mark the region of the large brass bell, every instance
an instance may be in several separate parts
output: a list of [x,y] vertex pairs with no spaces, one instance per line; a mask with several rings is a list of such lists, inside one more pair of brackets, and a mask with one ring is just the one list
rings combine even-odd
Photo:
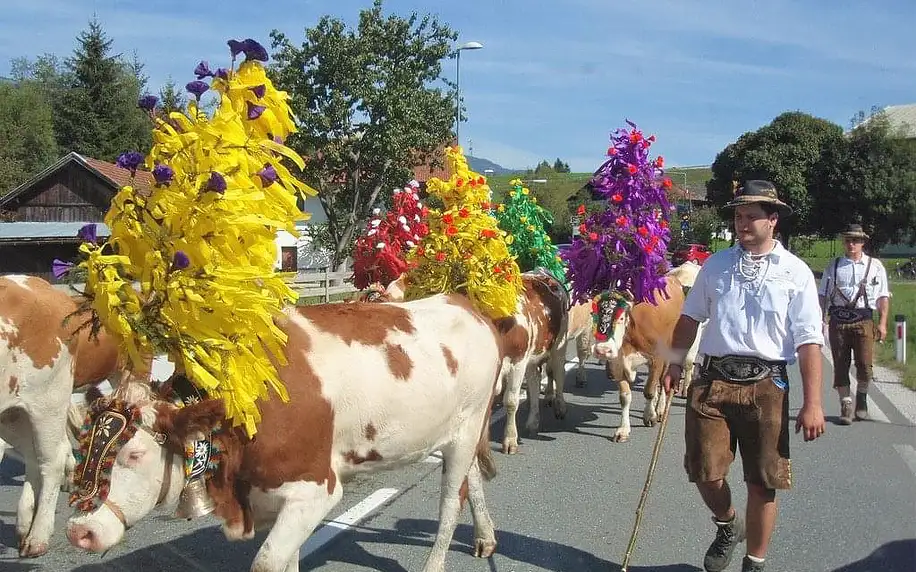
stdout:
[[197,477],[187,482],[180,495],[179,502],[176,511],[176,516],[182,518],[190,520],[196,518],[212,513],[215,509],[215,505],[207,492],[205,482],[203,477]]

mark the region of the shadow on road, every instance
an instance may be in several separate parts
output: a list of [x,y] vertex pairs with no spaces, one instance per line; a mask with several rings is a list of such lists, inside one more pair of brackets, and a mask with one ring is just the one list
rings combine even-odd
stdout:
[[[167,543],[146,547],[116,558],[74,568],[72,572],[102,572],[110,570],[131,570],[160,569],[170,555],[180,554],[186,568],[187,562],[184,558],[211,568],[227,572],[248,570],[264,535],[260,534],[255,540],[241,543],[228,543],[217,528],[207,528]],[[407,572],[407,568],[393,558],[373,554],[366,545],[404,545],[431,548],[438,525],[438,521],[421,519],[400,519],[394,531],[363,526],[354,527],[347,534],[301,563],[310,568],[322,565],[347,564],[387,572]],[[515,564],[534,566],[555,572],[580,572],[584,570],[620,570],[620,565],[574,547],[504,531],[497,530],[498,554],[489,563],[490,570],[501,570],[500,561],[511,560],[508,569],[515,569]],[[450,569],[466,569],[473,540],[473,529],[471,525],[461,524],[456,529],[448,559]],[[658,566],[630,566],[630,572],[696,572],[702,569],[686,564]]]
[[831,572],[912,572],[916,556],[916,539],[908,539],[887,543],[877,549],[864,559],[854,562],[840,568],[836,568]]

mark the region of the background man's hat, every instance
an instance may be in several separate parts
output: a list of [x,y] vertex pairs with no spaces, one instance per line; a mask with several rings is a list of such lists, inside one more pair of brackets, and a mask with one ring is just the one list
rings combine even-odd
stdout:
[[726,204],[724,208],[733,208],[738,206],[756,203],[767,203],[777,206],[780,210],[786,214],[790,214],[794,211],[789,205],[779,200],[775,186],[770,181],[762,180],[748,180],[741,186],[736,189],[734,199]]
[[853,238],[868,239],[871,237],[866,233],[865,233],[861,224],[849,224],[844,231],[840,233],[842,237],[847,238]]

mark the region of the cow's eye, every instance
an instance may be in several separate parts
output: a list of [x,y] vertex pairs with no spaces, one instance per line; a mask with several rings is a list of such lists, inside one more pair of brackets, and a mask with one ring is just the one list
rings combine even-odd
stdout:
[[146,455],[146,451],[142,449],[135,449],[128,453],[126,462],[127,466],[134,466],[138,464],[144,457]]

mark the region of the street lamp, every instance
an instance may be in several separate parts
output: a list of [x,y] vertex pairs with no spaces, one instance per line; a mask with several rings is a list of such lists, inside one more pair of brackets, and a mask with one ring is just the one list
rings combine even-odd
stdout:
[[459,134],[460,122],[460,60],[461,51],[466,50],[475,50],[483,48],[483,44],[475,41],[471,41],[463,44],[457,48],[456,77],[456,142],[460,147],[460,138]]

